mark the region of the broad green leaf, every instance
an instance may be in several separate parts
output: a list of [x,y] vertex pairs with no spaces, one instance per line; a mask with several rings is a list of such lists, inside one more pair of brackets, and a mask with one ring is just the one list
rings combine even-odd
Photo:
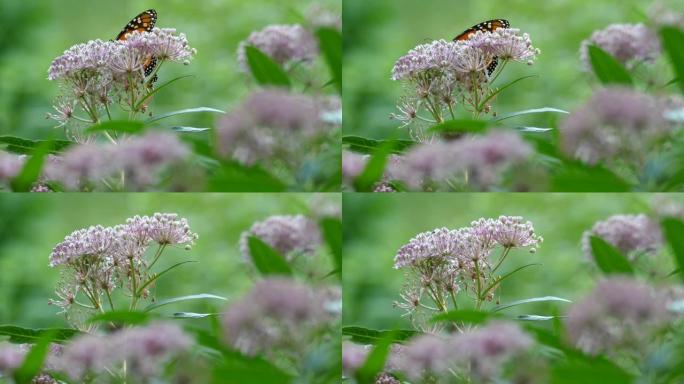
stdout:
[[546,296],[542,297],[538,297],[526,299],[519,300],[508,303],[502,304],[495,307],[490,311],[497,312],[511,307],[529,303],[542,302],[557,301],[570,303],[571,301],[563,298],[552,296]]
[[174,303],[195,300],[209,299],[220,300],[224,301],[228,299],[227,298],[211,294],[197,294],[193,295],[190,295],[172,298],[156,302],[149,305],[144,309],[144,312],[148,312],[157,308]]
[[122,311],[112,311],[96,315],[88,319],[87,323],[104,323],[111,322],[124,324],[131,325],[135,325],[142,324],[150,320],[151,316],[149,313],[144,312],[128,311]]
[[684,47],[684,32],[676,27],[663,27],[660,32],[664,49],[667,53],[672,64],[674,72],[677,76],[676,80],[682,92],[684,92],[684,50],[681,48]]
[[9,343],[15,343],[19,344],[24,343],[36,343],[45,335],[51,335],[50,342],[62,343],[67,341],[72,338],[81,334],[81,332],[75,329],[65,328],[32,329],[28,328],[24,328],[12,325],[0,325],[0,336],[9,336]]
[[550,107],[543,107],[545,108],[540,108],[524,110],[510,113],[498,117],[493,119],[494,122],[497,122],[511,118],[519,116],[534,114],[548,113],[552,113],[569,114],[569,112],[564,110],[559,109]]
[[252,46],[245,46],[245,52],[250,70],[254,78],[260,85],[273,86],[290,87],[291,82],[288,76],[278,63],[277,63],[267,55],[258,49]]
[[594,45],[589,45],[588,50],[589,56],[593,71],[602,84],[615,84],[632,85],[633,81],[631,75],[619,61],[599,47]]
[[26,192],[30,191],[33,185],[40,177],[45,160],[45,158],[48,154],[52,145],[50,141],[44,141],[32,151],[32,155],[25,163],[21,171],[11,182],[12,189],[16,192]]
[[223,349],[223,360],[214,367],[212,383],[220,384],[227,383],[254,384],[286,384],[292,382],[292,377],[267,361],[259,357],[251,357],[245,356],[237,352],[228,351]]
[[577,162],[565,162],[562,168],[553,176],[552,183],[552,188],[553,192],[627,192],[631,190],[631,185],[608,169],[600,166],[590,166]]
[[259,166],[248,166],[242,165],[236,162],[222,162],[221,167],[215,171],[209,181],[209,190],[212,192],[281,192],[286,189],[286,185]]
[[142,132],[145,126],[143,122],[137,121],[113,120],[111,121],[107,121],[90,127],[86,129],[86,133],[109,132],[113,132],[129,134],[134,134]]
[[480,324],[485,322],[492,318],[500,317],[498,315],[492,313],[473,310],[467,310],[454,310],[444,313],[439,314],[431,318],[431,322],[458,322],[472,324]]
[[174,269],[182,265],[190,263],[195,263],[198,261],[191,260],[187,260],[189,261],[185,261],[177,263],[173,265],[158,273],[153,274],[153,277],[151,278],[142,285],[138,290],[138,294],[141,294],[144,290],[146,288],[160,277]]
[[373,187],[382,177],[385,171],[385,167],[391,150],[387,145],[377,148],[376,151],[371,156],[364,169],[354,182],[355,190],[361,192],[368,192],[372,191]]
[[5,150],[17,154],[30,154],[39,146],[45,145],[49,148],[48,151],[53,154],[61,152],[68,147],[76,143],[75,142],[62,140],[32,140],[11,136],[0,136],[0,144],[6,144]]
[[357,326],[344,326],[342,329],[342,335],[351,337],[351,341],[362,344],[375,344],[389,335],[393,336],[391,340],[394,343],[401,343],[421,333],[421,332],[413,330],[395,330],[391,331],[387,330],[377,330],[369,329]]
[[157,86],[149,93],[143,98],[135,105],[135,110],[138,110],[147,100],[166,87],[175,82],[182,79],[190,77],[193,77],[193,75],[187,75],[183,76],[177,77]]
[[203,313],[183,312],[176,312],[173,314],[173,318],[189,318],[194,319],[212,317],[218,316],[221,314],[213,313]]
[[552,320],[556,318],[555,316],[535,315],[519,315],[515,318],[518,320],[525,321],[545,321]]
[[270,275],[281,275],[290,276],[293,274],[290,266],[282,255],[281,255],[269,245],[257,237],[251,236],[248,239],[248,244],[250,253],[250,257],[254,265],[261,274],[265,276]]
[[322,52],[330,69],[333,79],[337,86],[339,93],[342,94],[342,36],[340,32],[331,28],[319,28],[316,33],[319,41],[319,45]]
[[611,244],[599,237],[595,236],[591,236],[590,243],[594,260],[601,271],[606,274],[634,274],[633,268],[625,256]]
[[341,271],[342,267],[342,223],[340,219],[329,217],[331,218],[325,218],[320,221],[320,225],[322,229],[324,237],[333,256],[335,267],[337,271]]
[[170,117],[187,114],[202,113],[208,112],[209,113],[225,114],[225,111],[213,108],[207,107],[200,107],[196,108],[193,108],[174,111],[152,117],[145,122],[145,124],[148,124]]
[[351,151],[367,154],[372,154],[380,147],[385,147],[390,148],[390,152],[396,154],[400,154],[417,143],[411,140],[378,140],[360,137],[358,136],[343,136],[342,141],[343,145]]
[[428,129],[428,133],[434,133],[448,136],[451,135],[456,135],[469,133],[473,134],[486,133],[489,123],[490,122],[483,120],[457,119],[455,120],[448,120],[433,126]]
[[14,373],[14,377],[17,384],[27,384],[31,383],[33,378],[39,373],[48,354],[51,342],[55,335],[56,331],[49,331],[43,334],[37,342],[30,350],[27,354],[22,364]]
[[571,359],[568,361],[560,361],[555,363],[551,369],[551,384],[564,384],[593,383],[599,380],[601,384],[624,384],[633,382],[634,377],[615,364],[604,358],[599,357],[593,358],[588,357],[581,359]]
[[662,227],[669,245],[672,251],[675,262],[678,268],[676,273],[684,280],[684,262],[684,222],[678,219],[672,218],[665,218],[662,223]]
[[517,130],[524,133],[546,133],[554,130],[554,128],[533,127],[516,127]]
[[378,341],[368,355],[364,363],[357,372],[357,379],[360,384],[371,384],[375,382],[375,378],[380,371],[384,368],[387,358],[389,354],[391,345],[395,337],[393,331],[390,331],[384,335]]
[[180,126],[171,127],[172,130],[177,132],[186,133],[197,133],[209,131],[212,129],[210,128],[200,128],[196,127]]

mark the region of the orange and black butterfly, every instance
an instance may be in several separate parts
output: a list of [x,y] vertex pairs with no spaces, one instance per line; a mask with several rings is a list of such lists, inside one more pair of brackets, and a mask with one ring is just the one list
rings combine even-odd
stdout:
[[[472,35],[479,31],[484,32],[492,32],[500,28],[510,28],[510,21],[503,19],[495,19],[480,23],[468,29],[454,38],[453,41],[464,41],[470,39]],[[487,68],[488,75],[492,74],[496,68],[498,64],[498,58],[494,57],[492,61],[489,64]]]
[[[157,13],[154,9],[150,9],[143,12],[130,21],[117,36],[115,40],[119,41],[126,40],[128,35],[136,31],[143,32],[150,32],[155,26],[157,19]],[[157,60],[154,56],[149,56],[144,63],[144,71],[146,77],[152,74],[157,65]],[[155,78],[151,79],[150,84],[153,84],[156,80],[156,74]]]

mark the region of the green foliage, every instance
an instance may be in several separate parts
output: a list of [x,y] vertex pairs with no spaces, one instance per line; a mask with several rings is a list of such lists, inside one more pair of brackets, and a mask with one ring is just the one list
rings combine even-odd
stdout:
[[572,301],[562,298],[553,296],[546,296],[542,297],[537,297],[519,300],[514,301],[509,303],[502,304],[497,306],[492,309],[492,312],[496,312],[512,307],[524,304],[542,302],[556,301],[568,303]]
[[368,192],[372,191],[374,184],[378,182],[382,177],[384,173],[386,164],[391,151],[390,143],[389,143],[377,148],[366,165],[364,169],[354,182],[355,190],[363,192]]
[[32,382],[33,377],[39,373],[47,356],[51,343],[57,332],[55,331],[48,331],[42,335],[36,344],[29,351],[20,367],[14,372],[15,381],[19,384],[27,384]]
[[384,340],[388,340],[394,343],[401,343],[421,333],[414,330],[375,330],[357,326],[344,326],[342,329],[342,335],[350,337],[351,341],[361,344],[376,344]]
[[112,132],[130,134],[135,134],[143,131],[145,127],[144,123],[139,121],[111,120],[113,121],[108,121],[89,127],[86,131],[87,133],[106,132]]
[[32,140],[11,136],[0,136],[0,144],[6,145],[2,149],[8,152],[19,154],[31,154],[37,148],[43,146],[49,147],[48,148],[49,153],[59,153],[74,143],[70,141],[62,140]]
[[320,225],[322,229],[324,237],[333,257],[333,264],[337,272],[341,274],[342,266],[342,223],[340,219],[334,218],[325,218],[320,221]]
[[320,28],[317,32],[320,48],[330,69],[331,74],[340,94],[342,93],[342,36],[339,31],[329,28]]
[[344,136],[342,139],[342,144],[350,150],[357,152],[368,154],[372,154],[380,147],[390,148],[390,152],[398,154],[403,152],[417,143],[411,140],[394,140],[390,139],[384,140],[378,140],[360,137],[358,136]]
[[675,80],[679,85],[682,92],[684,92],[684,53],[682,50],[682,46],[684,46],[684,32],[681,30],[674,27],[664,27],[660,32],[662,39],[663,46],[671,61],[674,71],[677,76]]
[[599,47],[594,45],[589,45],[588,50],[591,64],[594,72],[598,78],[604,85],[613,84],[633,85],[632,77],[622,64],[609,54]]
[[291,82],[288,76],[278,63],[262,52],[258,48],[251,46],[246,46],[245,51],[249,66],[252,74],[257,82],[262,85],[272,86],[289,87],[291,86]]
[[676,265],[678,266],[678,273],[683,280],[684,278],[684,255],[684,222],[678,219],[672,218],[667,218],[663,220],[662,225],[668,243],[672,250]]
[[552,191],[557,192],[627,192],[631,190],[631,185],[613,172],[602,166],[591,166],[578,162],[566,161],[563,166],[553,175],[552,184]]
[[62,343],[82,333],[76,329],[66,328],[31,329],[12,325],[0,325],[0,336],[7,336],[9,337],[8,341],[12,343],[36,343],[45,338],[52,342],[58,343]]
[[449,120],[431,127],[430,127],[427,132],[445,135],[464,134],[468,133],[470,134],[485,133],[490,123],[484,120],[460,119]]
[[209,181],[209,191],[214,192],[282,192],[286,190],[286,185],[261,167],[257,165],[253,166],[246,166],[237,162],[227,161],[223,161],[219,169],[214,172]]
[[152,318],[151,314],[145,312],[129,311],[123,311],[120,310],[116,311],[112,311],[95,315],[88,319],[87,323],[113,323],[125,325],[137,325],[146,323]]
[[471,324],[481,324],[491,319],[500,317],[499,315],[494,313],[475,310],[452,310],[448,312],[439,314],[430,319],[433,322],[455,322]]
[[212,294],[202,293],[203,294],[198,294],[175,297],[167,299],[157,301],[147,306],[142,312],[148,312],[156,309],[160,307],[175,303],[196,300],[203,300],[207,299],[216,300],[220,300],[224,301],[228,300],[227,298]]
[[357,378],[360,384],[370,384],[374,382],[377,375],[383,368],[385,366],[385,362],[389,354],[391,345],[396,338],[393,331],[389,331],[378,340],[374,347],[368,355],[366,360],[357,372]]
[[26,192],[30,191],[34,183],[38,180],[46,157],[49,153],[52,146],[53,145],[51,141],[44,141],[33,150],[31,157],[27,160],[19,174],[11,182],[12,189],[17,192]]
[[601,238],[596,236],[591,236],[590,243],[594,260],[599,268],[606,274],[626,274],[630,275],[634,274],[633,268],[625,256],[615,247]]
[[251,261],[257,269],[262,275],[280,275],[291,276],[293,272],[290,266],[282,255],[281,255],[269,245],[257,237],[253,236],[248,236],[248,243]]

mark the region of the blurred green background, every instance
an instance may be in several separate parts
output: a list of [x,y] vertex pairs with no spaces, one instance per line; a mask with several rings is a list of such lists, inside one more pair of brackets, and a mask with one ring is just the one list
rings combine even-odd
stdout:
[[[238,69],[236,53],[239,42],[247,37],[251,31],[261,29],[270,24],[304,23],[306,13],[313,4],[340,13],[342,0],[261,0],[253,1],[231,0],[204,0],[199,2],[176,0],[130,0],[108,1],[58,0],[0,0],[0,100],[0,135],[13,135],[30,138],[45,138],[56,124],[44,117],[50,112],[53,99],[58,93],[58,83],[47,81],[47,71],[52,60],[73,45],[95,39],[109,40],[114,38],[131,19],[144,10],[154,7],[159,15],[157,26],[163,28],[174,28],[187,35],[190,45],[199,51],[191,66],[165,64],[160,73],[160,84],[175,77],[191,74],[195,76],[180,81],[156,95],[150,106],[152,111],[158,114],[180,109],[206,106],[226,110],[239,102],[253,84],[252,80]],[[212,127],[216,115],[204,114],[181,118],[176,123],[199,127]]]
[[[586,259],[580,247],[581,234],[596,222],[615,214],[649,213],[656,194],[478,194],[344,194],[343,199],[344,231],[343,264],[343,324],[362,326],[375,329],[410,328],[409,320],[399,317],[405,312],[391,304],[398,299],[404,278],[404,271],[393,269],[393,260],[397,250],[418,233],[441,227],[454,229],[466,226],[478,218],[495,218],[501,215],[513,215],[522,216],[534,224],[535,232],[545,239],[534,255],[523,249],[512,252],[502,265],[501,274],[527,264],[539,262],[543,265],[525,269],[504,282],[499,291],[502,303],[525,298],[553,295],[574,300],[589,291],[600,274]],[[556,303],[521,306],[507,310],[506,314],[551,314],[551,307],[566,308]],[[664,251],[653,261],[659,271],[669,272],[674,269],[669,255]],[[684,204],[684,195],[669,194],[667,199]],[[499,251],[492,253],[497,258]]]
[[[501,84],[526,75],[539,75],[523,81],[503,93],[495,102],[495,109],[500,114],[519,110],[549,106],[569,110],[582,103],[591,91],[591,79],[580,70],[579,49],[581,41],[589,37],[594,30],[601,29],[613,23],[645,22],[650,0],[557,0],[537,1],[515,0],[465,1],[441,0],[397,0],[387,1],[345,0],[343,8],[344,32],[344,134],[375,138],[408,137],[406,130],[398,131],[399,123],[389,119],[390,113],[396,112],[395,106],[397,98],[402,95],[402,83],[390,80],[391,71],[395,61],[415,46],[439,39],[451,39],[469,27],[483,21],[496,18],[507,18],[513,27],[529,33],[534,45],[542,51],[533,67],[517,64],[508,66],[497,83]],[[549,123],[548,116],[528,120],[531,125]],[[672,9],[684,11],[681,1],[668,1]]]
[[[53,294],[60,270],[48,267],[48,257],[53,247],[74,230],[98,224],[108,226],[124,223],[126,218],[136,215],[149,215],[155,212],[172,212],[188,219],[191,229],[200,236],[190,252],[176,246],[166,251],[154,269],[160,271],[183,260],[195,260],[199,262],[184,265],[159,279],[156,292],[158,299],[201,293],[211,293],[237,300],[252,285],[253,269],[243,262],[238,243],[240,234],[255,222],[277,214],[306,214],[316,212],[327,206],[339,207],[341,200],[340,194],[138,194],[0,194],[0,324],[14,324],[26,327],[65,326],[64,317],[55,315],[59,308],[47,304],[48,299],[57,297]],[[168,314],[177,311],[204,312],[222,308],[224,304],[216,301],[194,301],[161,308],[160,313]],[[316,261],[330,270],[331,264],[329,255],[321,253]]]

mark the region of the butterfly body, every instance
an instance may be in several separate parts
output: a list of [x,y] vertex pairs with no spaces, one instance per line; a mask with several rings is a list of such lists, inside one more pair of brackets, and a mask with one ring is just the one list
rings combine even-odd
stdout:
[[[116,41],[122,41],[127,39],[130,34],[137,31],[140,32],[151,32],[155,27],[157,19],[157,13],[154,9],[150,9],[143,12],[131,20],[116,37]],[[158,63],[157,58],[150,56],[146,58],[144,65],[144,73],[145,77],[150,76],[154,71]],[[156,80],[156,74],[155,77],[150,80],[150,84],[153,84]]]
[[[479,31],[482,32],[493,32],[497,29],[502,28],[510,28],[510,21],[503,19],[493,19],[478,24],[466,30],[454,38],[453,41],[466,41],[470,39],[473,35]],[[498,58],[494,57],[487,67],[487,71],[488,75],[492,74],[496,68],[498,64]]]

